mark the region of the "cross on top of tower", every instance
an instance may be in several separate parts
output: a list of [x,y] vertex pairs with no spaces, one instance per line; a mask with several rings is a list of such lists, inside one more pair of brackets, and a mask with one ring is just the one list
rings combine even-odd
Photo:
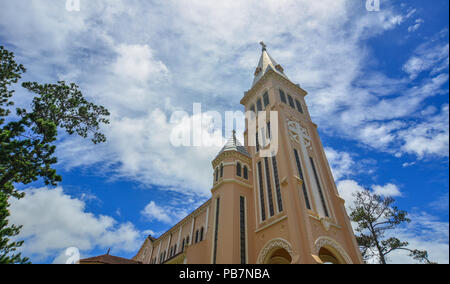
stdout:
[[266,51],[266,47],[267,47],[265,43],[262,41],[260,43],[261,47],[262,45],[262,50],[265,51]]

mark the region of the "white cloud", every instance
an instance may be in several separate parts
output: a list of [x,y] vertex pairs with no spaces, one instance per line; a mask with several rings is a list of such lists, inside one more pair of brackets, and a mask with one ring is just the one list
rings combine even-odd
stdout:
[[355,195],[359,192],[361,192],[366,189],[353,180],[343,180],[337,183],[337,187],[339,192],[339,194],[346,202],[346,208],[348,213],[350,213],[352,208],[354,207],[355,199]]
[[355,163],[351,157],[350,153],[337,151],[329,147],[324,148],[329,163],[334,177],[336,181],[348,176],[354,174],[354,169]]
[[415,79],[421,73],[428,70],[433,70],[433,73],[436,73],[448,68],[449,54],[449,44],[437,44],[433,41],[430,42],[426,42],[422,44],[415,50],[414,55],[403,65],[403,70],[409,74],[411,79]]
[[412,125],[407,129],[399,132],[399,136],[404,142],[402,149],[404,152],[417,155],[419,159],[432,155],[436,156],[447,157],[449,156],[449,106],[445,105],[442,109],[441,113],[427,118],[424,122]]
[[391,183],[389,183],[383,186],[377,185],[376,185],[372,187],[374,193],[381,196],[388,197],[398,197],[402,196],[402,194],[397,186]]
[[157,205],[154,201],[151,201],[140,213],[150,221],[154,221],[154,220],[168,224],[173,224],[187,216],[187,212],[179,207],[174,207],[166,205],[161,207]]
[[[449,233],[449,226],[448,222],[442,222],[436,217],[424,212],[412,212],[408,217],[413,221],[398,228],[394,231],[390,232],[388,236],[396,237],[403,241],[409,241],[409,248],[414,249],[427,250],[432,261],[440,263],[449,263],[449,257],[448,243]],[[351,210],[354,206],[355,198],[353,195],[366,189],[354,180],[344,180],[337,183],[337,186],[341,197],[346,201],[347,212],[351,212]],[[399,196],[400,192],[395,184],[388,184],[384,186],[375,185],[371,186],[373,192],[384,195]],[[400,264],[407,263],[417,263],[412,258],[408,256],[409,252],[396,251],[388,256],[390,263],[396,263]],[[356,224],[351,224],[355,227]]]
[[408,32],[412,32],[417,31],[424,22],[424,20],[419,18],[415,20],[415,24],[409,27],[408,28]]
[[[398,229],[395,233],[395,237],[409,242],[409,248],[423,250],[427,250],[431,261],[443,264],[449,264],[449,226],[448,222],[442,222],[436,217],[424,212],[415,212],[409,215],[411,222],[402,228]],[[407,252],[397,251],[389,255],[390,263],[418,263],[410,257],[409,257]]]
[[111,248],[116,251],[131,252],[137,249],[141,240],[141,233],[130,223],[119,223],[111,217],[102,215],[97,216],[86,211],[84,201],[67,196],[61,187],[54,189],[43,188],[35,189],[28,189],[25,198],[19,200],[11,199],[11,212],[10,223],[24,225],[18,238],[26,240],[22,248],[24,255],[31,256],[38,262],[65,251],[68,247],[76,247],[81,251],[87,252],[96,248]]
[[155,60],[153,57],[152,51],[148,45],[128,45],[122,44],[117,47],[117,50],[119,56],[114,64],[113,69],[116,75],[125,77],[126,80],[138,80],[140,83],[150,79],[154,80],[160,77],[164,77],[169,75],[169,71],[167,67],[163,62]]
[[418,162],[408,162],[410,163],[406,162],[402,164],[402,167],[406,168],[409,167],[413,166]]
[[[125,1],[84,1],[80,13],[67,13],[63,4],[57,6],[51,1],[34,2],[30,5],[17,1],[6,1],[2,6],[5,17],[0,20],[0,36],[7,39],[10,46],[16,46],[18,59],[28,67],[30,80],[53,81],[57,78],[76,81],[90,100],[107,107],[112,112],[111,125],[105,129],[109,143],[92,146],[75,138],[65,139],[58,145],[58,155],[62,164],[67,167],[96,165],[104,175],[134,179],[149,187],[156,185],[185,192],[203,195],[209,194],[212,172],[209,164],[219,148],[173,148],[168,143],[172,126],[167,122],[173,110],[190,110],[193,102],[202,102],[205,108],[222,111],[241,109],[239,103],[244,91],[249,88],[259,55],[259,40],[267,41],[272,56],[283,65],[289,77],[311,93],[307,98],[314,121],[327,133],[351,139],[379,150],[397,153],[401,144],[397,132],[406,126],[400,120],[415,113],[425,98],[435,95],[447,79],[436,74],[436,82],[424,82],[422,88],[409,88],[407,78],[391,78],[379,72],[366,73],[367,62],[375,60],[364,44],[366,39],[400,26],[410,15],[401,15],[387,3],[379,13],[368,13],[362,5],[351,0],[303,1],[167,1],[152,2],[135,0]],[[333,166],[337,178],[343,178],[349,169]],[[407,72],[418,72],[424,68],[410,66]],[[28,96],[23,95],[18,99],[25,101]],[[419,58],[422,53],[414,54]]]

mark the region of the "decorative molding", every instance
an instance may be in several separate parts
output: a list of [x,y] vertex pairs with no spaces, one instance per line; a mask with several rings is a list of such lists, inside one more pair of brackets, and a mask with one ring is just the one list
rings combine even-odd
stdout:
[[335,240],[329,237],[323,236],[318,238],[315,242],[314,247],[314,254],[319,255],[319,253],[320,249],[325,247],[325,248],[329,247],[336,251],[340,254],[338,257],[342,257],[346,264],[353,264],[352,260],[351,259],[340,244]]
[[286,119],[287,123],[288,132],[291,139],[295,142],[299,144],[304,143],[305,147],[309,150],[312,150],[312,139],[308,131],[305,127],[303,127],[301,123],[290,119]]
[[218,167],[222,160],[226,158],[234,158],[239,159],[243,161],[248,164],[251,164],[252,160],[251,157],[249,157],[243,154],[236,151],[226,151],[224,152],[223,152],[213,160],[212,164],[213,168],[214,168]]
[[292,259],[294,259],[295,254],[290,243],[286,240],[281,238],[277,238],[272,240],[267,243],[261,251],[257,260],[257,264],[264,264],[264,263],[270,252],[271,252],[275,249],[279,249],[280,248],[284,249],[288,252]]
[[[286,219],[287,219],[287,215],[282,216],[284,217],[279,218],[272,222],[254,231],[256,232],[254,233],[258,233],[266,229],[271,226],[276,224]],[[271,218],[277,217],[278,216],[275,216]]]
[[248,188],[253,189],[253,186],[248,182],[251,182],[242,178],[241,179],[245,181],[249,183],[244,183],[245,182],[235,179],[223,179],[221,180],[217,183],[214,186],[211,190],[212,194],[213,193],[223,184],[228,183],[235,183]]
[[245,92],[244,98],[239,102],[243,105],[246,105],[251,98],[257,91],[260,87],[262,85],[271,77],[275,77],[279,79],[285,84],[284,88],[285,87],[290,90],[294,93],[298,93],[303,96],[305,97],[308,93],[300,87],[284,77],[279,74],[273,70],[268,70],[262,77],[249,91]]

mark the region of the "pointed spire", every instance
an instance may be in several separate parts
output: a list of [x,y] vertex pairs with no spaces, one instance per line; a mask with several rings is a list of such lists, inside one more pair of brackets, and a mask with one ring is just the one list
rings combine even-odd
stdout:
[[262,52],[258,66],[256,69],[253,84],[254,85],[262,78],[267,71],[272,70],[276,72],[287,79],[288,79],[286,75],[284,74],[284,70],[280,64],[279,64],[268,54],[267,49],[267,45],[262,41],[261,40],[260,44],[262,47]]
[[247,156],[251,156],[250,155],[247,150],[239,141],[236,136],[236,132],[234,129],[232,133],[233,134],[231,138],[230,138],[222,149],[219,153],[218,156],[224,152],[229,151],[236,151]]

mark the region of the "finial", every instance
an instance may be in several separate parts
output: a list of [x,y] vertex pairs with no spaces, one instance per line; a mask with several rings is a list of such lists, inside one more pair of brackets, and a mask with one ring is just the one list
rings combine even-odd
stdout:
[[266,44],[262,41],[261,40],[260,44],[262,47],[262,51],[266,51]]
[[107,255],[111,254],[110,253],[111,248],[109,248],[107,252]]

